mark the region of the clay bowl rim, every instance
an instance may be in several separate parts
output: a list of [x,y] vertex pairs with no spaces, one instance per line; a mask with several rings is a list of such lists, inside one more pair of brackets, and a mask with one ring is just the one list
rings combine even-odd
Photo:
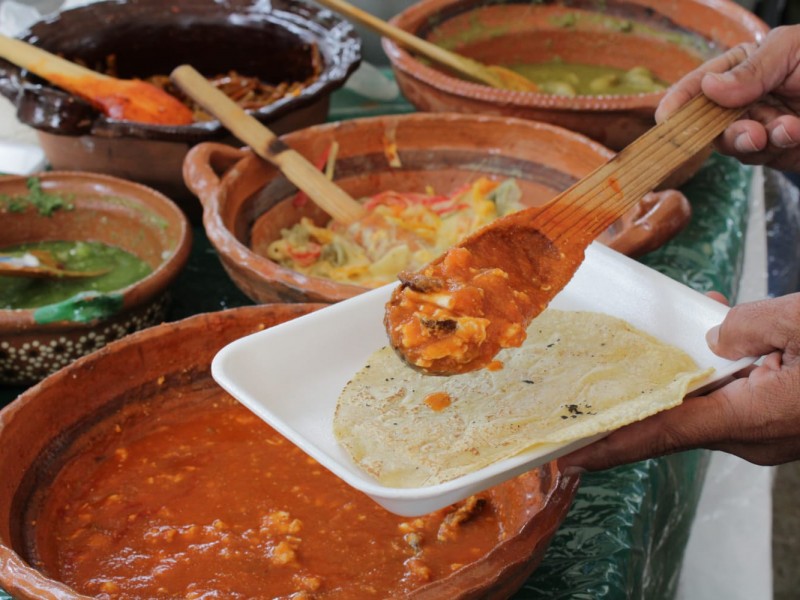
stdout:
[[[222,259],[235,263],[237,271],[245,273],[249,279],[264,280],[266,272],[274,271],[268,279],[295,288],[311,284],[315,290],[314,297],[326,296],[325,302],[338,302],[370,290],[370,288],[354,284],[338,282],[313,275],[303,275],[253,251],[235,236],[231,230],[225,226],[221,211],[224,202],[220,197],[221,190],[225,188],[227,177],[233,177],[262,160],[247,147],[237,151],[241,153],[241,157],[222,179],[210,202],[203,202],[203,224],[208,238]],[[445,122],[453,127],[469,122],[495,123],[500,127],[512,127],[521,133],[526,130],[535,132],[544,130],[559,136],[565,143],[582,145],[607,161],[616,154],[605,146],[580,133],[541,121],[506,116],[460,113],[437,113],[419,112],[407,114],[367,117],[350,120],[350,124],[364,123],[369,124],[384,121],[402,122],[408,120]],[[311,136],[323,131],[335,131],[338,126],[335,122],[312,126],[286,134],[280,138],[292,147],[292,138]],[[262,182],[261,189],[272,179]],[[279,202],[289,201],[289,196]]]
[[[177,242],[170,256],[162,261],[157,268],[145,277],[112,293],[120,293],[123,297],[122,313],[145,304],[166,290],[179,274],[188,260],[192,244],[192,231],[188,219],[176,204],[165,195],[145,185],[110,175],[75,171],[48,171],[29,175],[12,175],[0,177],[0,194],[4,187],[10,183],[19,183],[35,177],[43,181],[52,181],[68,183],[79,180],[86,180],[103,184],[106,188],[141,205],[139,200],[124,193],[125,188],[132,189],[153,199],[166,211],[171,212],[175,222],[179,225]],[[90,329],[98,325],[98,319],[86,322],[68,321],[58,321],[47,323],[38,323],[34,316],[37,308],[31,309],[0,309],[0,334],[20,332],[24,326],[43,333],[79,329]]]
[[[590,96],[578,95],[573,97],[493,88],[486,85],[472,82],[449,75],[416,59],[413,54],[389,38],[383,37],[381,43],[392,67],[406,76],[447,94],[492,104],[530,109],[541,109],[565,111],[591,111],[609,113],[627,111],[641,111],[645,113],[655,110],[667,91],[630,94],[614,94]],[[462,0],[421,0],[390,19],[390,23],[415,35],[418,30],[410,28],[412,24],[429,22],[445,8],[468,2]],[[732,13],[731,19],[746,24],[747,28],[763,36],[767,30],[766,26],[754,15],[731,0],[689,0],[689,2],[718,6]],[[486,4],[491,4],[490,0],[472,3],[476,9]],[[463,12],[468,12],[474,7],[469,7]]]
[[[549,484],[543,494],[541,507],[515,528],[513,536],[499,541],[490,552],[472,563],[463,581],[456,578],[457,572],[416,590],[408,597],[423,600],[440,599],[442,591],[460,593],[455,598],[467,599],[504,597],[516,590],[541,562],[545,551],[570,509],[580,483],[580,475],[562,473],[555,462],[538,467],[548,473]],[[268,328],[327,306],[323,303],[303,303],[280,303],[239,307],[208,313],[202,313],[135,332],[81,357],[32,386],[0,411],[0,440],[4,439],[4,432],[11,429],[18,419],[23,419],[41,396],[61,387],[72,389],[81,384],[75,373],[89,373],[104,366],[119,350],[143,347],[148,343],[156,343],[183,330],[190,332],[196,329],[225,331],[228,320],[239,318],[254,326],[261,320],[272,320]],[[67,600],[88,600],[88,596],[82,595],[66,584],[49,577],[29,564],[16,550],[12,542],[4,540],[0,542],[0,583],[7,589],[31,595],[22,597],[40,598],[42,593]],[[77,416],[84,417],[132,389],[129,382],[120,380],[94,408]],[[63,434],[75,427],[74,418],[48,433],[40,448],[45,449]],[[178,372],[202,375],[201,371],[191,367],[202,367],[200,358],[191,365],[179,366],[179,357],[166,375]],[[285,310],[290,316],[268,317]],[[226,333],[217,333],[223,344]],[[489,573],[484,572],[488,566],[493,567]],[[543,525],[538,535],[537,525]],[[17,486],[11,493],[19,493]],[[210,373],[210,361],[206,373]]]
[[[252,10],[259,18],[272,17],[266,20],[269,26],[282,26],[303,46],[307,36],[321,47],[326,45],[331,51],[322,53],[324,65],[319,77],[296,96],[286,96],[267,106],[248,112],[263,123],[270,123],[322,100],[344,84],[361,63],[361,39],[351,23],[333,12],[305,0],[280,0],[278,7],[251,0],[249,4],[234,7],[235,13],[218,14],[220,24],[230,25],[232,16],[247,16]],[[25,91],[34,92],[36,105],[77,105],[93,117],[90,123],[80,126],[81,132],[65,132],[48,126],[36,125],[30,126],[53,134],[74,135],[99,133],[105,137],[132,137],[163,141],[193,142],[227,137],[227,129],[216,119],[179,126],[138,123],[108,118],[81,99],[33,75],[10,62],[0,59],[0,90],[8,97],[13,92],[17,106],[25,101]],[[37,21],[16,36],[35,45],[46,36],[47,30],[57,26],[62,18],[80,20],[82,15],[114,15],[120,11],[141,11],[151,7],[164,11],[173,6],[186,4],[178,14],[184,14],[192,5],[229,8],[227,1],[221,4],[214,0],[195,0],[170,2],[168,7],[160,0],[103,0],[95,3],[77,6]]]

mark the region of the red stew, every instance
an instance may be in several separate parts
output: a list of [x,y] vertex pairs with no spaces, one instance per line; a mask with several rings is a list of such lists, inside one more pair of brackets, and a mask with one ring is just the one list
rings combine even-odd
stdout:
[[331,474],[211,383],[187,401],[180,389],[154,407],[143,402],[119,412],[84,438],[88,439],[61,468],[36,514],[34,563],[45,572],[84,593],[101,599],[126,598],[242,599],[246,598],[327,599],[399,598],[425,583],[439,579],[487,554],[505,535],[491,491],[418,519],[393,515]]

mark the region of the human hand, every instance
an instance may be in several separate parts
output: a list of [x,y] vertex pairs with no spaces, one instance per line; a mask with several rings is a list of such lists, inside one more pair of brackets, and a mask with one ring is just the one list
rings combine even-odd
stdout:
[[760,45],[752,43],[737,46],[707,62],[685,76],[668,90],[658,107],[655,116],[657,122],[662,122],[690,99],[701,92],[721,106],[734,108],[750,106],[744,116],[730,125],[716,141],[717,149],[747,164],[761,164],[783,171],[800,172],[800,65],[800,24],[772,29]]
[[707,335],[709,346],[716,354],[733,360],[748,356],[764,356],[763,363],[739,373],[733,381],[706,395],[687,399],[680,405],[619,429],[600,440],[559,459],[560,469],[574,468],[595,471],[689,449],[705,448],[727,452],[759,465],[774,465],[800,459],[800,292],[778,298],[743,304],[732,308],[720,325],[711,329]]

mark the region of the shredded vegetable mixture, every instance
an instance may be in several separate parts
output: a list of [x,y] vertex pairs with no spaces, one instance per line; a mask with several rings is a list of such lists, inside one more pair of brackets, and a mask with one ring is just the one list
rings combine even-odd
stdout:
[[482,177],[446,195],[437,195],[430,189],[425,193],[385,191],[364,200],[367,216],[346,228],[333,223],[325,227],[316,226],[310,219],[304,218],[291,228],[282,230],[282,237],[269,245],[267,252],[268,257],[286,267],[304,274],[370,287],[376,287],[393,281],[400,271],[419,269],[470,233],[497,218],[522,209],[520,188],[512,178],[501,182]]

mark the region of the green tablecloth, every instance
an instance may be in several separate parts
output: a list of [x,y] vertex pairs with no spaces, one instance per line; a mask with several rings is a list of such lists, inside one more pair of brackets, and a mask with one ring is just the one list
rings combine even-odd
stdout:
[[[667,599],[675,596],[684,551],[705,475],[708,459],[707,451],[693,451],[638,463],[605,472],[585,475],[573,506],[554,539],[541,565],[513,600],[540,598],[557,599],[623,599],[630,598]],[[749,211],[748,201],[752,170],[729,158],[715,154],[683,189],[693,206],[693,216],[689,226],[665,246],[643,258],[642,262],[700,291],[717,290],[734,300],[741,273],[744,251],[744,239]]]
[[[693,451],[585,476],[572,508],[553,541],[541,565],[513,599],[581,599],[672,598],[675,593],[683,554],[707,466],[707,452]],[[743,240],[748,216],[748,198],[751,170],[728,158],[713,154],[700,171],[682,190],[691,201],[694,213],[690,225],[667,245],[641,259],[644,263],[700,291],[717,290],[732,298],[739,282],[744,248]],[[175,296],[169,318],[178,319],[194,314],[252,304],[228,279],[202,229],[197,226],[191,258],[174,286]],[[384,105],[375,102],[356,104],[362,100],[345,90],[334,95],[332,118],[347,118],[363,114],[410,112],[411,108],[401,100]],[[22,389],[0,388],[0,405],[10,402]],[[0,600],[9,599],[0,589]]]

